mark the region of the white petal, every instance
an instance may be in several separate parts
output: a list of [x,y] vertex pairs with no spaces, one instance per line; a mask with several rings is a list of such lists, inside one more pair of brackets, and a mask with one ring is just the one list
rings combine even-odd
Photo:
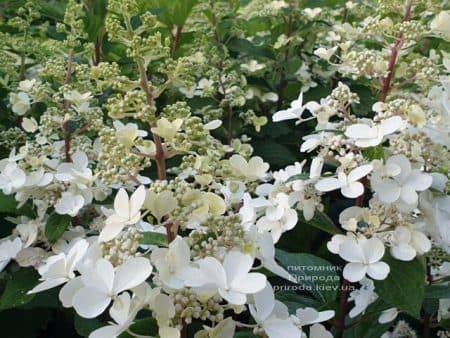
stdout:
[[274,318],[267,321],[262,325],[264,329],[269,338],[297,338],[301,337],[301,333],[300,329],[295,326],[290,320]]
[[50,289],[65,283],[66,281],[67,283],[67,278],[55,278],[57,279],[52,279],[46,280],[42,282],[37,285],[31,290],[27,293],[31,294],[36,293]]
[[429,188],[433,182],[433,178],[430,174],[424,173],[419,170],[413,170],[408,177],[404,183],[405,184],[412,187],[414,190],[419,191],[423,191]]
[[412,244],[419,254],[421,255],[430,251],[431,247],[431,242],[425,234],[419,231],[413,231],[412,234],[412,239],[411,237]]
[[245,294],[233,291],[227,291],[223,289],[219,289],[219,293],[221,296],[223,298],[231,304],[238,305],[242,305],[246,303],[247,302],[247,298]]
[[383,135],[388,135],[400,129],[403,125],[403,121],[401,117],[399,116],[394,116],[389,118],[382,121],[381,122],[379,127]]
[[334,178],[324,178],[316,183],[315,186],[316,189],[322,192],[327,192],[335,190],[341,188],[341,183],[338,179]]
[[82,288],[84,287],[81,277],[77,277],[71,280],[62,287],[59,293],[59,299],[64,307],[69,308],[69,307],[73,307],[73,298],[76,293]]
[[145,200],[146,196],[146,192],[145,187],[142,185],[131,195],[130,200],[130,217],[132,217],[138,213],[142,206]]
[[381,181],[374,185],[374,189],[376,192],[381,202],[386,203],[392,203],[398,200],[400,196],[401,192],[401,188],[398,185],[394,180],[387,179],[382,181]]
[[105,293],[100,292],[96,289],[91,287],[86,287],[79,290],[75,295],[73,299],[73,306],[79,315],[85,318],[93,318],[103,313],[109,304],[111,300],[109,296]]
[[416,205],[418,201],[418,195],[414,189],[410,186],[408,185],[404,185],[401,189],[401,195],[400,193],[401,200],[407,204],[408,205]]
[[119,329],[121,328],[116,325],[108,325],[100,328],[90,333],[89,338],[115,338],[120,333]]
[[384,280],[387,276],[389,273],[390,269],[389,265],[384,262],[378,262],[371,264],[368,266],[367,273],[371,278],[378,280]]
[[373,170],[373,166],[369,164],[370,165],[363,165],[352,170],[351,171],[348,176],[348,181],[357,181],[366,176]]
[[266,320],[270,315],[274,309],[275,303],[275,299],[273,290],[270,284],[267,283],[265,288],[259,292],[253,295],[254,305],[252,316],[256,318],[257,322],[262,322]]
[[310,329],[310,333],[309,338],[333,338],[333,336],[323,325],[319,324],[313,324]]
[[276,112],[273,116],[272,119],[274,122],[277,122],[285,120],[296,119],[300,117],[294,112],[290,109],[287,110],[284,110]]
[[83,283],[88,287],[93,287],[98,289],[105,293],[109,293],[112,291],[114,280],[114,268],[108,260],[104,259],[100,259],[96,261],[94,266],[86,271],[83,272],[82,277]]
[[148,259],[143,257],[136,257],[128,260],[117,268],[115,272],[114,286],[113,287],[115,294],[117,294],[125,290],[131,289],[137,286],[146,280],[150,275],[152,271],[152,267]]
[[347,185],[348,186],[344,186],[341,188],[341,192],[345,197],[352,198],[356,198],[360,196],[364,193],[364,185],[360,182],[352,182]]
[[383,257],[385,250],[385,248],[383,242],[379,239],[374,237],[365,241],[361,244],[364,254],[366,263],[373,263],[378,261]]
[[364,265],[360,263],[348,263],[344,268],[343,273],[343,277],[349,281],[351,282],[355,282],[359,281],[363,279],[367,271],[367,266]]
[[247,275],[253,264],[253,259],[250,255],[244,254],[239,251],[230,251],[226,256],[224,260],[223,266],[225,270],[228,282],[232,283],[235,278],[240,278]]
[[398,312],[397,308],[391,308],[381,312],[383,313],[379,316],[378,321],[380,324],[384,324],[392,321],[397,317],[398,313]]
[[392,247],[391,247],[390,251],[393,257],[399,260],[406,261],[411,261],[416,255],[416,250],[410,245],[406,243],[401,243]]
[[345,260],[349,262],[357,263],[361,263],[364,262],[365,256],[363,251],[360,245],[359,246],[355,239],[347,239],[343,241],[342,242],[339,247],[339,255]]
[[200,266],[200,270],[203,276],[198,276],[203,278],[204,283],[211,283],[221,288],[226,288],[227,284],[227,277],[224,269],[221,263],[216,259],[212,257],[207,257],[196,262]]
[[266,276],[260,273],[250,273],[246,275],[240,277],[242,278],[235,279],[231,282],[230,286],[232,289],[241,293],[250,294],[255,293],[260,291],[265,288],[266,282]]
[[128,219],[130,214],[129,206],[129,202],[128,195],[125,189],[121,188],[115,197],[114,202],[114,209],[117,214],[125,219]]
[[[98,240],[100,242],[104,242],[109,241],[113,239],[122,231],[125,226],[124,222],[117,221],[119,222],[116,222],[111,221],[106,223],[104,228],[101,231]],[[114,216],[116,215],[111,215]]]
[[355,124],[346,128],[345,135],[350,138],[356,139],[363,138],[363,139],[370,138],[374,137],[374,129],[368,125],[364,124]]

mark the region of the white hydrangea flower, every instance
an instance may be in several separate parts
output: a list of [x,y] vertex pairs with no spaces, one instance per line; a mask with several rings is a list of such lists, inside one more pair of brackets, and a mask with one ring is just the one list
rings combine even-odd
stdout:
[[39,284],[29,291],[29,293],[37,293],[63,284],[76,277],[74,272],[77,268],[77,265],[82,259],[86,253],[89,246],[87,240],[75,238],[66,253],[62,252],[57,255],[49,257],[41,267],[39,267],[38,271],[41,276]]
[[78,314],[85,318],[93,318],[102,313],[108,306],[113,298],[114,298],[124,291],[129,290],[137,286],[146,280],[150,275],[152,271],[152,267],[148,259],[143,257],[135,257],[129,259],[115,269],[107,259],[100,259],[89,269],[84,270],[81,277],[82,285],[73,295],[73,306]]
[[412,169],[410,161],[403,155],[393,155],[386,162],[386,168],[393,168],[387,170],[388,177],[372,180],[372,188],[376,193],[379,200],[384,203],[393,203],[399,200],[405,204],[414,207],[417,205],[418,200],[418,196],[417,192],[423,191],[429,188],[432,183],[432,176],[417,169]]
[[376,280],[382,280],[386,278],[390,270],[389,265],[380,261],[386,251],[383,242],[379,239],[374,237],[369,239],[362,237],[356,239],[346,239],[339,245],[339,256],[348,262],[344,268],[343,273],[344,278],[351,282],[355,282],[360,281],[367,275]]
[[238,176],[243,177],[250,180],[255,180],[263,178],[266,174],[266,173],[269,168],[269,164],[263,161],[261,157],[257,156],[253,157],[247,162],[243,156],[235,154],[229,160],[230,165],[232,169]]
[[125,226],[135,224],[140,220],[141,216],[140,210],[144,203],[146,196],[146,191],[144,186],[140,186],[129,198],[124,188],[121,188],[118,192],[114,201],[114,212],[105,220],[105,226],[100,233],[99,241],[102,242],[111,240],[119,234]]
[[258,292],[253,295],[253,303],[249,305],[249,309],[252,316],[255,319],[256,323],[262,327],[269,338],[277,338],[281,337],[292,338],[298,338],[301,334],[301,330],[295,326],[289,315],[286,305],[276,300],[271,286],[268,282],[264,289]]
[[348,175],[341,171],[338,171],[338,177],[336,178],[331,177],[322,179],[316,183],[315,188],[322,192],[327,192],[335,190],[340,189],[343,195],[349,198],[355,198],[361,196],[364,192],[364,186],[359,180],[364,177],[368,175],[373,169],[372,165],[367,164],[356,168],[350,171]]
[[266,284],[266,276],[260,273],[250,273],[253,264],[253,260],[251,256],[237,251],[231,251],[226,254],[223,264],[213,257],[207,257],[194,262],[200,267],[197,269],[192,269],[189,274],[186,274],[185,279],[186,285],[190,286],[201,287],[207,289],[217,290],[220,295],[231,304],[236,305],[242,305],[246,303],[247,298],[246,294],[253,294],[262,290]]

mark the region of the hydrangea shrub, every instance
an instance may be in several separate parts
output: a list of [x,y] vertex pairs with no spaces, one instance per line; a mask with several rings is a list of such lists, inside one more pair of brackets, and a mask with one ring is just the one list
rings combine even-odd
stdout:
[[450,8],[447,1],[425,0],[312,1],[232,0],[12,0],[2,2],[0,34],[0,156],[0,328],[3,337],[178,338],[351,338],[450,337],[450,43]]

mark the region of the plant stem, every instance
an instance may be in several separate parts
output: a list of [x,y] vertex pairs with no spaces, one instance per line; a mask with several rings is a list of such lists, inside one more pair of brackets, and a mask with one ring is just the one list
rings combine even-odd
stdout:
[[345,320],[347,312],[347,302],[348,294],[350,283],[348,280],[344,279],[343,280],[341,285],[341,289],[339,305],[339,311],[338,316],[336,320],[335,325],[337,328],[336,334],[335,338],[342,338],[344,334],[345,328]]
[[173,40],[171,52],[171,56],[173,57],[175,53],[179,46],[181,35],[183,28],[183,26],[177,26],[175,34],[173,37]]
[[[72,135],[70,130],[69,129],[66,121],[63,125],[63,129],[65,132],[64,146],[65,152],[65,162],[70,162],[72,161],[70,151],[71,151],[71,147]],[[70,49],[68,53],[67,67],[66,74],[64,81],[64,85],[66,85],[71,82],[72,73],[73,53],[73,49]],[[69,107],[70,103],[66,100],[64,100],[63,103],[63,108],[67,111]]]
[[[166,178],[165,152],[163,147],[161,138],[157,135],[153,133],[153,140],[155,144],[156,148],[155,160],[157,165],[157,175],[159,180],[165,180]],[[142,89],[145,93],[147,98],[147,102],[150,106],[154,104],[154,97],[153,92],[148,83],[148,80],[145,68],[143,63],[140,59],[137,63],[139,69],[140,77],[140,84]]]
[[[382,87],[380,97],[380,101],[385,102],[388,95],[392,87],[392,80],[399,53],[404,42],[404,36],[403,32],[400,32],[397,37],[395,42],[392,46],[388,64],[387,74],[385,78],[381,80]],[[405,13],[403,18],[403,22],[405,21],[409,21],[411,17],[412,13],[412,0],[409,0],[406,6]]]
[[[285,91],[287,84],[286,76],[283,68],[289,58],[289,41],[285,51],[283,63],[280,68],[280,78],[278,95],[277,110],[280,110],[282,107],[284,99]],[[293,15],[289,15],[288,22],[287,34],[287,38],[290,38],[292,34],[293,26]]]

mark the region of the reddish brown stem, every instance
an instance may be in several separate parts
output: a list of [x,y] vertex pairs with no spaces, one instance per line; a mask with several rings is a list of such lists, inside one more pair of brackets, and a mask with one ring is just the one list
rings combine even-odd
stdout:
[[[398,55],[404,42],[404,36],[403,32],[400,32],[391,48],[390,56],[389,58],[388,65],[387,74],[385,78],[381,80],[382,87],[380,97],[380,101],[385,102],[390,91],[392,87],[392,79],[394,74],[396,63],[397,63]],[[410,0],[407,4],[404,17],[403,16],[403,21],[406,21],[410,20],[412,13],[412,0]]]
[[[66,121],[63,125],[63,129],[66,133],[64,142],[65,156],[65,160],[66,162],[70,162],[72,161],[70,151],[71,153],[71,147],[72,135],[70,130],[69,129]],[[71,81],[72,71],[73,54],[73,50],[71,49],[68,54],[67,66],[66,75],[64,80],[64,84],[66,85]],[[63,106],[64,110],[68,110],[70,104],[69,101],[65,100],[63,102]]]
[[350,285],[349,281],[345,279],[343,279],[341,286],[341,291],[340,295],[339,308],[338,316],[336,319],[335,325],[337,329],[335,338],[342,338],[344,334],[345,328],[345,320],[347,312],[347,305],[348,293]]
[[[153,133],[153,140],[156,147],[156,151],[155,158],[157,166],[157,174],[159,180],[166,180],[165,152],[163,147],[161,138],[157,135]],[[148,83],[147,74],[142,62],[138,62],[138,66],[140,74],[140,79],[141,89],[145,92],[148,104],[153,106],[154,102],[154,96],[153,92]]]
[[175,34],[173,37],[173,40],[171,52],[172,57],[174,56],[179,46],[180,42],[181,35],[183,27],[184,26],[177,26]]
[[96,66],[100,63],[101,59],[101,41],[100,37],[97,37],[94,48],[94,53],[93,62],[94,66]]

